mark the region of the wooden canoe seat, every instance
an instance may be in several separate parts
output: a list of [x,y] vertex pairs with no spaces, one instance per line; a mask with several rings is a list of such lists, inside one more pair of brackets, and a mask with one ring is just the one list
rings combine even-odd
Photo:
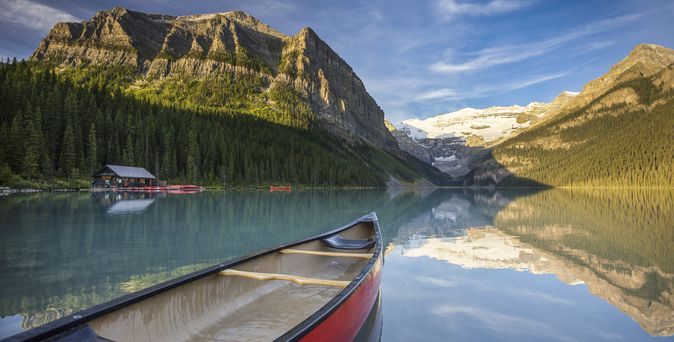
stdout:
[[296,254],[317,255],[321,256],[344,257],[354,257],[359,258],[370,259],[374,256],[372,253],[350,253],[334,252],[318,251],[308,250],[288,249],[284,249],[278,252],[284,254]]
[[349,250],[370,249],[376,244],[376,240],[372,238],[368,239],[363,239],[355,240],[342,238],[341,236],[337,235],[333,235],[326,238],[320,239],[324,244],[332,248],[339,249]]
[[219,274],[223,276],[237,276],[261,280],[284,280],[292,282],[299,285],[317,285],[338,287],[342,288],[347,286],[351,281],[343,281],[323,279],[283,274],[253,272],[236,270],[234,269],[227,269],[219,272]]

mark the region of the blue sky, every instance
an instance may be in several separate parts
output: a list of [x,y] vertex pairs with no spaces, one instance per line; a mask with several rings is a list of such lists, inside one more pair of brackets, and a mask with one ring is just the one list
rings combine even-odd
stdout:
[[0,5],[0,56],[27,57],[56,21],[79,21],[91,17],[96,11],[119,6],[146,12],[178,15],[243,10],[290,36],[308,25],[352,66],[391,121],[398,122],[406,118],[422,118],[466,107],[483,107],[497,105],[526,104],[533,101],[550,101],[563,90],[580,91],[585,83],[603,74],[639,43],[654,43],[674,48],[674,2],[670,0],[611,1],[493,0],[472,1],[462,0],[372,0],[356,1],[282,0],[199,1],[155,0],[144,1],[36,0],[1,0]]

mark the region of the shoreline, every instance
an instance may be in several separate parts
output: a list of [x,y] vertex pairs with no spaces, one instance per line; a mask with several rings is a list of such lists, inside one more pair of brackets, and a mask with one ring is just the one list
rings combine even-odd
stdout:
[[[354,190],[377,189],[443,189],[486,190],[505,190],[528,189],[537,189],[541,190],[560,189],[605,190],[616,190],[621,189],[628,190],[639,189],[662,190],[674,190],[674,187],[640,186],[598,186],[590,187],[568,186],[547,186],[543,187],[523,186],[445,186],[423,187],[414,186],[404,187],[368,187],[346,186],[342,187],[328,186],[294,186],[292,191],[311,190]],[[86,192],[124,192],[103,188],[48,188],[44,189],[32,188],[13,188],[0,186],[0,196],[15,194],[44,193]],[[249,187],[245,186],[226,187],[202,186],[205,191],[241,191],[260,190],[265,191],[269,189],[269,186],[253,186]]]

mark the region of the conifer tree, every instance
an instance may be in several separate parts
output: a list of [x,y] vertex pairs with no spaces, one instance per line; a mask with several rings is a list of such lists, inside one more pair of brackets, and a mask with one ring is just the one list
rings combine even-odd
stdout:
[[35,176],[36,176],[39,168],[39,158],[41,154],[39,133],[35,126],[33,118],[28,118],[25,123],[24,132],[25,139],[24,142],[24,151],[22,161],[21,172],[22,176],[29,180]]
[[89,130],[88,136],[87,164],[88,170],[90,175],[97,171],[98,165],[98,154],[96,136],[97,138],[96,132],[96,128],[94,123],[92,123]]
[[61,153],[59,167],[61,174],[69,178],[77,175],[74,135],[72,127],[69,123],[65,129],[64,136],[61,149]]

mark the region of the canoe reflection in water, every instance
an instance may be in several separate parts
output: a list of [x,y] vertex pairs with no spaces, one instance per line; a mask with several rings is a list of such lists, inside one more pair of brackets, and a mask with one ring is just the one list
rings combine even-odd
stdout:
[[379,294],[383,259],[381,234],[376,214],[370,213],[344,226],[312,238],[285,245],[254,255],[211,267],[122,297],[10,337],[10,341],[43,340],[96,340],[100,338],[121,341],[217,340],[222,341],[280,340],[330,341],[377,340],[381,333],[382,322],[379,313]]

